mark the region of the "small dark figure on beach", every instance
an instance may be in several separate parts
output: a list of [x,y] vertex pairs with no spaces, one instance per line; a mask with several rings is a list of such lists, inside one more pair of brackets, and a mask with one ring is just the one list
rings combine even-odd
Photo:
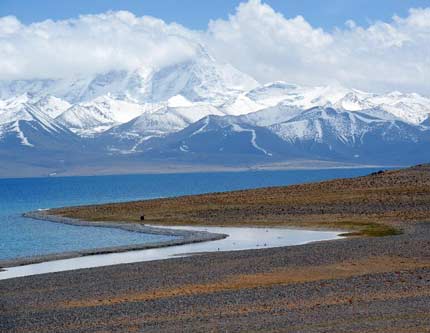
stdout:
[[143,221],[145,220],[145,216],[143,215],[141,215],[140,220]]
[[379,171],[371,173],[372,177],[373,176],[384,174],[384,170],[379,170]]

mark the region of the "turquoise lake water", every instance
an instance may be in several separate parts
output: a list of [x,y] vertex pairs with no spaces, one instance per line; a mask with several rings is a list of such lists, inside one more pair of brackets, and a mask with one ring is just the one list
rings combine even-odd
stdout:
[[79,227],[22,218],[21,213],[32,210],[65,206],[124,201],[232,190],[302,183],[330,179],[365,175],[377,170],[371,168],[361,169],[297,170],[285,171],[258,171],[207,173],[147,175],[130,175],[81,177],[14,179],[0,179],[0,260],[86,249],[136,244],[171,239],[166,236],[150,235],[123,231],[109,228]]

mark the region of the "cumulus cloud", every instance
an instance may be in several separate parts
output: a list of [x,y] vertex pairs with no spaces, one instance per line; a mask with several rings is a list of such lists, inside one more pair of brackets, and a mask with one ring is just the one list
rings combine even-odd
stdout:
[[163,66],[186,60],[193,57],[198,44],[203,43],[217,59],[229,63],[263,83],[276,80],[280,80],[309,85],[337,84],[372,91],[403,90],[430,94],[430,8],[412,9],[406,17],[394,16],[390,22],[375,22],[367,27],[361,27],[351,20],[346,22],[344,27],[328,31],[314,27],[301,16],[291,18],[275,11],[268,5],[258,0],[250,0],[239,5],[236,11],[227,19],[211,20],[206,31],[193,31],[177,24],[168,24],[159,19],[148,17],[137,17],[128,12],[113,12],[96,15],[87,15],[63,21],[48,21],[27,25],[23,24],[13,17],[0,17],[0,79],[63,77],[80,73],[104,72],[113,69],[133,69],[139,66]]
[[389,90],[397,90],[416,91],[430,95],[430,9],[411,9],[407,18],[393,17],[391,22],[376,22],[366,28],[358,26],[352,20],[345,22],[345,27],[336,29],[331,33],[311,26],[303,17],[287,18],[259,0],[251,0],[238,6],[236,13],[227,20],[217,20],[210,22],[207,34],[208,44],[217,57],[230,62],[240,70],[250,73],[259,81],[284,80],[308,85],[323,84],[336,84],[368,90],[384,91]]
[[0,75],[2,79],[48,78],[66,77],[71,75],[103,72],[114,69],[134,69],[140,66],[162,66],[185,60],[192,57],[196,49],[196,44],[193,40],[193,33],[176,24],[166,24],[161,20],[150,17],[137,17],[128,12],[122,11],[93,15],[88,15],[73,19],[55,22],[50,20],[29,25],[23,25],[14,17],[6,17],[0,18]]

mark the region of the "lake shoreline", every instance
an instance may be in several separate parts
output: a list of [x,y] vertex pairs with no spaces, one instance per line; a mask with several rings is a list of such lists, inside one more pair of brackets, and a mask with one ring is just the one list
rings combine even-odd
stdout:
[[228,234],[209,233],[211,232],[188,230],[182,230],[171,228],[159,228],[136,223],[102,222],[94,222],[53,215],[48,214],[44,211],[33,211],[22,214],[24,217],[33,219],[84,227],[114,228],[130,232],[134,232],[167,236],[178,237],[178,239],[156,242],[151,242],[143,244],[138,244],[100,248],[73,251],[21,258],[0,260],[0,271],[4,268],[20,266],[58,260],[74,258],[85,256],[133,251],[150,249],[204,242],[218,240],[228,237]]
[[[262,328],[274,330],[290,327],[302,332],[324,332],[313,328],[322,327],[336,321],[337,332],[354,331],[362,327],[390,332],[393,315],[397,318],[395,327],[424,332],[429,323],[428,319],[430,268],[430,223],[422,223],[411,226],[401,235],[385,237],[356,237],[295,246],[253,250],[205,253],[201,255],[145,262],[132,263],[22,277],[0,281],[0,285],[6,292],[3,301],[5,310],[0,324],[0,328],[20,328],[27,332],[50,331],[68,331],[75,332],[113,330],[120,324],[123,331],[159,331],[174,332],[179,327],[188,330],[208,331],[215,326],[222,331],[258,331]],[[21,313],[29,317],[36,320],[22,320]]]
[[179,328],[184,331],[284,331],[323,333],[329,330],[336,332],[427,332],[430,325],[428,313],[430,300],[430,165],[421,165],[406,169],[373,173],[368,176],[289,186],[102,205],[95,205],[54,209],[46,213],[96,221],[138,222],[139,213],[145,211],[145,223],[176,226],[187,221],[196,226],[206,220],[207,225],[225,224],[285,227],[293,222],[300,227],[323,226],[357,230],[356,235],[381,236],[385,237],[351,237],[302,245],[239,251],[213,252],[192,256],[152,261],[130,263],[0,280],[0,289],[5,291],[1,298],[0,330],[34,332],[73,332],[116,331],[177,332]]

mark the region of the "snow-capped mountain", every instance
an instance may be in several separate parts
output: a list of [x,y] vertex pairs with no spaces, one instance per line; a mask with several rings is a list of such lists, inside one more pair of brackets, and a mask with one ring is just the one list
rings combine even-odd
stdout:
[[43,80],[0,81],[0,158],[4,161],[14,160],[20,150],[23,164],[34,162],[34,156],[43,156],[45,161],[52,161],[53,152],[62,165],[78,163],[85,166],[88,157],[93,158],[92,164],[103,163],[115,164],[117,160],[139,163],[155,160],[161,163],[167,157],[171,163],[178,161],[190,163],[269,163],[295,159],[324,160],[344,162],[390,164],[425,162],[429,160],[430,99],[416,94],[393,93],[378,94],[340,87],[305,87],[283,82],[275,82],[262,85],[229,65],[219,63],[202,48],[192,59],[162,68],[139,68],[129,71],[114,71],[75,78]]
[[40,109],[43,113],[54,119],[55,118],[62,114],[68,109],[72,106],[72,105],[66,101],[56,97],[52,96],[46,96],[40,99],[34,104],[36,108]]
[[220,105],[235,96],[239,93],[256,87],[258,84],[255,80],[240,72],[230,65],[217,63],[202,47],[195,58],[189,61],[170,66],[154,72],[151,76],[151,83],[147,98],[150,102],[158,102],[163,101],[175,96],[180,95],[193,102],[208,102],[215,106]]
[[238,96],[234,99],[223,105],[223,108],[230,114],[238,115],[261,110],[269,107],[273,107],[281,103],[288,106],[303,109],[307,109],[316,106],[330,105],[337,102],[349,92],[346,88],[322,87],[301,87],[297,85],[279,81],[261,86],[255,88]]
[[178,131],[208,115],[226,115],[215,107],[207,103],[192,103],[181,96],[176,96],[169,99],[166,103],[154,105],[154,109],[143,113],[139,116],[114,128],[111,132],[119,135],[123,134],[128,135],[162,135]]
[[339,107],[351,111],[356,111],[374,108],[379,108],[390,113],[400,119],[414,124],[418,124],[423,121],[430,111],[430,99],[424,97],[417,94],[403,94],[399,92],[394,92],[386,94],[372,94],[355,91],[347,94],[344,97],[334,104],[335,107]]
[[159,108],[152,112],[146,112],[126,123],[114,127],[110,130],[106,132],[100,137],[104,140],[109,139],[109,145],[110,149],[118,149],[124,151],[139,151],[139,145],[150,138],[162,136],[179,131],[202,118],[209,115],[225,115],[217,109],[209,104],[201,103],[195,103],[188,106],[169,106],[168,104]]
[[125,100],[121,100],[113,98],[109,95],[105,95],[97,98],[90,102],[87,102],[76,104],[69,108],[57,117],[56,116],[56,121],[81,136],[92,136],[98,133],[103,132],[115,125],[124,123],[140,115],[152,107],[145,104],[143,105]]
[[286,153],[282,140],[268,129],[263,127],[254,126],[242,121],[239,117],[229,116],[216,116],[210,115],[190,125],[186,128],[178,132],[170,134],[162,138],[152,138],[142,143],[141,147],[143,154],[152,158],[174,158],[182,161],[203,163],[206,161],[215,162],[219,164],[231,164],[235,162],[241,163],[251,161],[264,160],[269,161],[277,157],[281,152]]
[[258,87],[240,95],[226,103],[222,107],[228,114],[239,115],[262,110],[271,107],[275,107],[282,103],[281,105],[289,107],[295,107],[304,110],[318,106],[331,106],[337,109],[343,109],[349,111],[360,111],[378,108],[391,114],[398,118],[410,123],[418,124],[424,120],[430,112],[430,99],[416,94],[404,94],[397,92],[382,94],[367,93],[354,89],[348,89],[341,87],[303,87],[296,85],[283,82],[275,82]]
[[238,93],[254,88],[259,84],[255,80],[227,64],[220,64],[206,52],[204,48],[200,48],[193,59],[173,65],[160,68],[141,68],[131,71],[112,71],[96,75],[54,80],[30,80],[4,81],[0,82],[0,99],[7,99],[28,93],[38,99],[48,95],[57,97],[74,104],[91,101],[97,98],[108,94],[118,99],[126,99],[140,103],[154,103],[163,102],[174,96],[181,95],[193,102],[206,101],[215,105],[222,104]]
[[346,160],[365,160],[399,162],[406,159],[418,159],[425,156],[430,159],[430,153],[424,151],[416,155],[417,146],[422,149],[430,143],[430,131],[420,126],[416,126],[399,120],[379,118],[358,110],[354,112],[321,107],[316,107],[305,111],[285,122],[270,126],[271,130],[284,140],[289,143],[319,157],[328,157]]
[[430,129],[397,120],[388,120],[372,116],[358,111],[354,112],[334,109],[329,107],[315,107],[300,113],[286,121],[268,126],[258,126],[250,117],[238,116],[208,116],[190,125],[184,129],[161,138],[149,138],[141,143],[141,151],[149,157],[176,159],[192,162],[201,159],[214,161],[224,159],[223,163],[251,161],[274,162],[295,159],[312,159],[370,163],[406,163],[410,161],[416,162],[430,158],[430,152],[427,148],[430,143]]
[[0,146],[10,149],[29,148],[41,150],[63,150],[76,149],[79,144],[79,140],[71,131],[57,123],[42,111],[33,105],[25,103],[19,104],[0,111]]

